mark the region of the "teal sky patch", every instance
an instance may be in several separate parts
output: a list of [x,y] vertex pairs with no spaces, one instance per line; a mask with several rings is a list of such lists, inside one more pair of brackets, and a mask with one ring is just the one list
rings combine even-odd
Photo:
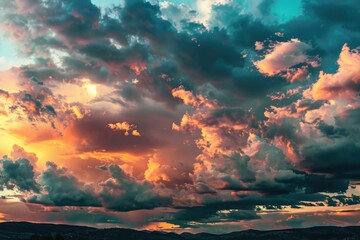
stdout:
[[111,7],[113,5],[118,5],[122,3],[124,1],[122,0],[92,0],[92,3],[100,7]]
[[277,17],[277,20],[281,23],[288,21],[293,18],[297,16],[302,14],[302,1],[300,0],[291,0],[293,1],[285,0],[275,0],[273,7],[272,5],[272,10],[273,14]]
[[16,45],[4,36],[3,37],[3,33],[0,29],[0,71],[8,68],[14,65],[18,65],[25,62],[25,59],[22,57],[20,55],[16,50]]

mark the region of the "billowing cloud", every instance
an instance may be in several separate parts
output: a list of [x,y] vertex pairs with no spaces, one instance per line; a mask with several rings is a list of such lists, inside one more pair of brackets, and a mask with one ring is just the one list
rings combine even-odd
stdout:
[[38,158],[36,154],[31,152],[27,152],[24,148],[15,144],[14,146],[13,144],[12,152],[10,153],[10,157],[13,159],[18,159],[22,158],[26,159],[34,166],[38,160]]
[[33,167],[28,160],[23,158],[20,158],[15,160],[5,159],[0,160],[0,165],[1,163],[0,169],[1,179],[0,186],[2,190],[5,189],[11,190],[30,191],[38,192],[40,188],[38,184],[35,180],[35,175]]
[[[314,67],[318,66],[318,62],[314,57],[310,57],[306,52],[312,49],[311,45],[300,41],[300,40],[295,38],[289,41],[283,42],[271,43],[269,52],[265,55],[264,59],[254,62],[254,64],[261,73],[269,76],[273,76],[278,74],[284,77],[291,82],[300,81],[304,80],[307,76],[309,67]],[[257,42],[257,47],[258,51],[260,47],[260,42]]]
[[182,22],[196,19],[197,15],[198,15],[196,11],[185,4],[180,4],[180,5],[167,1],[163,1],[159,3],[161,9],[162,17],[169,21],[178,29],[182,29]]
[[[152,209],[157,207],[170,206],[172,198],[165,193],[158,192],[151,183],[145,180],[140,182],[127,174],[117,165],[111,165],[104,170],[109,170],[110,178],[96,185],[87,184],[78,180],[75,175],[65,168],[60,168],[52,162],[47,162],[47,168],[38,177],[38,182],[36,186],[41,186],[42,193],[31,196],[27,200],[28,202],[53,206],[84,206],[101,207],[116,211],[130,211],[140,209]],[[14,179],[14,183],[9,182],[7,187],[16,186],[21,190],[27,190],[22,182],[13,177],[9,176],[10,180]],[[26,175],[24,178],[28,180]],[[6,170],[8,166],[3,169]]]
[[149,182],[145,181],[138,181],[124,173],[122,169],[115,165],[109,166],[109,171],[112,177],[103,182],[99,184],[102,186],[102,191],[100,195],[105,207],[109,209],[121,211],[129,211],[139,209],[151,209],[162,206],[166,206],[171,204],[171,198],[168,196],[161,196],[160,193],[156,192],[153,186]]
[[86,185],[78,181],[78,179],[70,173],[64,168],[58,168],[57,165],[48,161],[46,170],[40,174],[39,178],[39,182],[46,194],[36,195],[32,196],[29,200],[29,202],[60,206],[100,206],[100,202],[96,198],[90,186],[86,186]]
[[358,49],[351,50],[346,43],[342,48],[339,58],[337,62],[339,66],[338,71],[334,74],[327,74],[321,71],[317,82],[313,86],[311,92],[312,96],[316,99],[329,100],[339,98],[356,99],[357,95],[360,91],[360,72],[358,67],[360,64],[360,55]]
[[359,200],[359,117],[359,27],[356,1],[291,1],[285,8],[281,1],[258,0],[251,2],[230,0],[168,1],[127,0],[110,5],[99,1],[41,0],[4,0],[0,2],[1,37],[6,47],[3,54],[5,61],[20,54],[14,66],[9,62],[0,74],[0,153],[6,156],[0,161],[1,187],[7,197],[20,196],[21,203],[6,199],[0,203],[0,212],[4,212],[6,221],[19,219],[14,206],[30,209],[35,221],[55,221],[80,224],[99,222],[100,226],[115,226],[184,231],[232,231],[235,225],[244,228],[283,228],[291,226],[300,227],[333,223],[343,224],[355,222]]

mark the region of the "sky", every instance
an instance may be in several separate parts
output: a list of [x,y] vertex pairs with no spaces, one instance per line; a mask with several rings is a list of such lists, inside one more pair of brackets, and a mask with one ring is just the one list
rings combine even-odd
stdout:
[[120,227],[148,230],[221,233],[249,229],[280,229],[329,225],[344,226],[360,224],[360,23],[360,2],[355,0],[293,0],[175,0],[171,1],[137,0],[1,0],[0,5],[0,143],[0,221],[21,221],[61,223],[101,227]]

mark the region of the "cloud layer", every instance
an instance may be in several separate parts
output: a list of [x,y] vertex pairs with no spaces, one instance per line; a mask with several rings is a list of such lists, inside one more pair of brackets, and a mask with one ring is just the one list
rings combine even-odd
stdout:
[[[0,150],[4,157],[0,162],[1,190],[8,196],[18,195],[24,205],[39,214],[37,220],[93,224],[97,222],[146,229],[159,229],[167,225],[171,229],[189,229],[193,231],[229,231],[233,225],[265,229],[267,224],[273,228],[296,227],[327,223],[329,218],[342,225],[353,223],[358,214],[360,170],[358,157],[360,153],[360,71],[360,27],[357,1],[299,1],[291,13],[281,7],[281,1],[258,0],[251,4],[238,0],[189,2],[126,0],[110,7],[98,6],[89,0],[15,1],[5,0],[0,3],[1,30],[28,62],[0,72],[0,141],[4,143]],[[7,220],[18,217],[15,212],[6,211]],[[330,215],[335,212],[345,212],[349,214],[343,217]],[[324,215],[314,215],[318,211]]]

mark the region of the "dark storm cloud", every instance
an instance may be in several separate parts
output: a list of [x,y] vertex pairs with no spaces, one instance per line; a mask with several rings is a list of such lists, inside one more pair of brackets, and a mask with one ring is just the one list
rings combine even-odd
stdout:
[[10,160],[5,158],[0,161],[0,170],[1,180],[0,185],[1,189],[14,190],[30,193],[35,193],[31,197],[22,200],[30,203],[54,206],[103,207],[109,210],[122,212],[143,209],[151,209],[159,207],[170,206],[172,203],[172,199],[169,195],[157,191],[151,183],[145,180],[140,181],[127,174],[118,165],[102,166],[101,170],[108,171],[110,176],[107,180],[91,185],[80,181],[72,172],[65,168],[58,167],[55,163],[48,162],[45,170],[36,176],[34,172],[33,167],[27,159],[20,158],[16,160]]
[[[3,188],[37,192],[28,202],[59,206],[93,206],[115,211],[127,211],[175,206],[179,211],[172,216],[171,222],[185,226],[192,221],[210,223],[260,219],[255,210],[259,206],[279,211],[285,206],[298,207],[327,205],[332,206],[351,205],[359,202],[358,196],[328,196],[322,193],[346,193],[351,180],[359,180],[360,132],[358,98],[354,98],[351,109],[342,110],[341,100],[332,112],[329,99],[317,100],[305,95],[314,82],[318,81],[319,71],[334,72],[341,48],[346,42],[354,49],[360,40],[359,4],[354,1],[303,1],[304,13],[280,24],[266,20],[271,14],[272,0],[262,0],[257,9],[265,18],[260,19],[243,9],[241,4],[219,4],[213,6],[208,25],[194,20],[197,14],[186,7],[177,8],[173,5],[165,9],[154,3],[142,0],[125,0],[124,4],[103,12],[89,0],[7,1],[1,3],[5,25],[26,55],[35,59],[33,64],[21,66],[19,70],[28,90],[14,94],[0,90],[0,95],[7,99],[13,96],[16,100],[11,109],[18,108],[23,109],[31,121],[49,122],[62,117],[62,110],[56,98],[47,86],[50,79],[56,82],[76,83],[76,79],[89,78],[92,82],[112,87],[119,98],[108,96],[89,103],[90,112],[79,119],[72,121],[70,127],[76,140],[75,144],[79,152],[105,151],[145,155],[151,160],[141,163],[149,169],[138,180],[116,165],[98,167],[109,174],[108,179],[92,186],[86,184],[68,170],[49,163],[36,182],[32,167],[26,159],[2,160],[1,183]],[[294,38],[312,47],[302,55],[321,59],[322,66],[309,70],[309,79],[296,83],[290,83],[280,76],[263,76],[254,65],[254,61],[264,58],[270,49],[255,51],[255,42],[260,41],[268,45],[288,42]],[[135,125],[142,137],[111,129],[109,125],[123,122]],[[192,106],[175,98],[172,93],[181,86],[192,95],[188,99],[203,102]],[[91,107],[97,101],[106,101],[122,107],[117,113],[111,113]],[[197,129],[187,138],[171,131],[172,123],[186,122],[184,129]],[[331,88],[331,92],[346,91],[359,94],[356,74],[355,81]],[[285,92],[294,87],[303,87],[299,92],[285,99],[270,102],[269,95]],[[57,62],[53,55],[54,49],[61,53]],[[307,121],[307,113],[319,117]],[[290,67],[298,68],[305,67],[304,62]],[[180,17],[179,10],[189,14],[184,18]],[[300,226],[302,221],[293,221],[291,225]],[[177,19],[169,19],[168,14],[175,14]],[[178,207],[187,204],[195,207]]]
[[[300,200],[307,201],[305,197],[309,197],[309,201],[321,201],[315,196],[318,196],[317,193],[322,192],[333,193],[346,192],[349,186],[349,180],[345,179],[340,179],[336,177],[331,177],[327,176],[295,171],[296,174],[295,178],[293,175],[287,176],[276,176],[275,181],[279,183],[285,184],[289,193],[289,198],[293,198],[300,201]],[[307,195],[296,193],[296,189],[303,189]],[[316,199],[311,199],[313,195]]]
[[[324,2],[316,0],[303,0],[303,6],[304,14],[294,18],[280,26],[287,35],[293,37],[298,37],[305,41],[310,41],[316,44],[316,48],[323,63],[320,68],[327,69],[333,72],[336,67],[335,63],[339,52],[345,42],[354,47],[357,47],[360,40],[360,26],[356,20],[354,20],[360,18],[359,5],[357,1],[348,0],[339,2],[333,0]],[[335,38],[336,32],[342,32],[342,34]],[[327,41],[326,39],[331,39],[331,41]],[[313,26],[310,28],[307,26]]]
[[225,208],[220,210],[216,208],[216,204],[211,206],[215,208],[207,207],[195,207],[182,210],[174,215],[174,220],[170,220],[175,224],[181,224],[182,227],[191,226],[186,224],[193,221],[204,223],[210,223],[227,222],[245,220],[250,220],[261,219],[254,210],[247,210],[227,209]]
[[0,186],[1,190],[6,189],[12,190],[17,189],[21,191],[30,191],[39,192],[40,188],[38,183],[35,180],[35,175],[33,167],[28,159],[21,158],[14,160],[15,161],[4,158],[0,160]]
[[312,14],[318,18],[322,20],[326,21],[335,25],[340,25],[343,27],[353,31],[360,31],[360,25],[358,19],[360,15],[359,9],[360,5],[357,1],[346,0],[340,2],[335,0],[331,0],[324,3],[320,1],[309,1],[305,1],[304,9],[306,9],[306,12]]
[[[237,68],[233,70],[233,77],[228,87],[231,89],[243,99],[252,98],[260,98],[263,96],[265,96],[276,89],[280,88],[286,84],[286,80],[280,77],[273,77],[269,78],[257,72],[253,71],[248,71],[241,69]],[[267,104],[269,103],[264,103]]]
[[[130,64],[127,62],[133,62],[138,63],[146,62],[149,57],[149,55],[147,47],[141,44],[134,44],[126,48],[122,48],[118,49],[109,42],[103,41],[105,42],[100,42],[92,43],[88,44],[80,49],[80,53],[85,54],[86,56],[94,58],[100,61],[109,68],[116,67],[120,67],[125,61],[125,64]],[[128,71],[131,71],[129,66],[127,65]],[[121,71],[120,69],[117,71]]]
[[[218,5],[213,7],[214,12],[210,22],[215,25],[219,25],[226,28],[227,32],[229,32],[231,38],[236,46],[247,49],[254,49],[254,45],[256,41],[263,41],[272,35],[277,31],[281,31],[279,28],[275,28],[270,25],[266,25],[259,20],[248,14],[239,14],[244,8],[240,5]],[[265,1],[260,4],[265,12],[266,12],[269,6],[266,6],[269,1]]]
[[183,208],[178,208],[179,212],[175,213],[172,220],[170,222],[181,225],[183,227],[197,227],[195,226],[187,224],[190,222],[207,223],[228,221],[251,220],[261,219],[264,221],[267,215],[257,214],[262,212],[261,207],[266,211],[269,210],[273,212],[278,212],[282,214],[282,210],[283,206],[290,206],[298,208],[301,208],[305,206],[324,206],[324,203],[331,205],[336,203],[336,206],[342,206],[356,204],[359,199],[358,196],[354,196],[337,195],[332,198],[322,194],[316,193],[312,194],[302,193],[292,193],[288,194],[282,194],[275,196],[242,196],[242,198],[236,201],[209,203],[203,206]]
[[301,139],[296,132],[298,125],[292,121],[288,119],[285,119],[282,123],[281,125],[275,124],[271,124],[266,128],[264,132],[266,137],[273,139],[276,137],[283,137],[292,141],[298,142],[302,140]]
[[348,136],[349,134],[348,130],[344,128],[337,128],[331,125],[329,125],[321,121],[318,126],[319,129],[322,133],[330,138],[339,138]]
[[[144,180],[140,181],[128,175],[118,165],[111,165],[100,169],[109,172],[110,178],[96,185],[89,185],[79,181],[75,175],[65,168],[60,168],[52,162],[47,162],[47,168],[38,176],[38,182],[33,182],[37,186],[41,186],[42,192],[32,196],[26,200],[27,202],[52,206],[75,206],[84,207],[88,206],[99,207],[103,207],[108,210],[126,212],[141,209],[152,209],[157,207],[170,206],[172,201],[171,197],[157,192],[152,184]],[[24,188],[24,182],[12,174],[8,176],[9,182],[6,187],[10,189],[16,186],[21,190],[31,190],[38,193],[39,189],[30,189]],[[29,181],[28,176],[24,176],[25,180]],[[9,171],[7,166],[4,170]]]
[[170,206],[172,201],[170,197],[160,195],[154,191],[154,186],[150,183],[146,181],[141,182],[136,180],[129,176],[120,168],[116,165],[109,165],[109,171],[112,177],[100,184],[102,186],[102,190],[100,194],[100,198],[101,198],[105,207],[112,210],[119,211],[129,211],[139,209],[152,209],[157,207],[166,206]]
[[319,173],[329,174],[342,177],[347,178],[359,179],[360,173],[359,171],[360,167],[360,163],[358,159],[360,152],[360,148],[359,143],[345,140],[337,140],[333,144],[325,145],[308,145],[304,147],[303,152],[304,156],[304,160],[301,164],[304,168],[308,169],[312,172]]
[[[241,47],[250,48],[254,46],[255,41],[263,41],[275,31],[279,29],[272,29],[267,26],[263,24],[258,20],[254,20],[250,17],[248,16],[244,16],[246,17],[241,17],[232,23],[233,32],[233,36],[235,43]],[[256,31],[253,30],[256,29]]]
[[[169,221],[175,224],[181,224],[183,227],[188,226],[191,226],[186,223],[193,222],[209,223],[212,222],[222,222],[218,219],[224,218],[224,221],[230,220],[229,221],[249,220],[260,219],[260,216],[256,214],[255,206],[267,206],[268,208],[275,207],[279,207],[283,205],[292,205],[300,202],[296,199],[294,199],[286,195],[281,195],[276,197],[274,196],[267,196],[257,197],[247,196],[242,199],[235,201],[209,203],[203,206],[180,208],[178,209],[181,210],[173,215],[173,220]],[[310,199],[314,200],[325,200],[325,196]],[[302,196],[303,200],[307,197]],[[228,216],[229,218],[225,217]]]
[[62,168],[58,168],[56,164],[49,162],[47,164],[47,169],[40,174],[39,179],[39,183],[42,187],[47,193],[46,195],[35,195],[31,197],[28,201],[32,203],[39,203],[48,205],[65,206],[100,206],[100,202],[96,198],[94,193],[90,186],[87,186],[82,183],[78,181],[78,179],[67,171],[67,169]]
[[49,80],[49,77],[56,79],[65,79],[72,75],[65,73],[62,69],[58,69],[54,64],[48,64],[51,63],[50,59],[38,58],[40,59],[37,59],[35,64],[22,66],[20,69],[23,76],[27,78],[35,78],[44,83],[48,80]]
[[236,166],[236,167],[239,173],[239,175],[242,181],[247,182],[252,182],[256,180],[254,172],[251,171],[248,164],[250,160],[251,159],[247,156],[242,156],[239,154],[235,154],[230,158],[235,162]]
[[338,195],[337,196],[329,197],[328,197],[326,201],[329,207],[330,206],[343,206],[356,205],[360,203],[360,196],[352,195],[353,196]]
[[349,136],[350,134],[352,138],[359,140],[360,138],[360,133],[359,135],[360,127],[360,121],[359,117],[360,113],[360,108],[354,108],[356,109],[352,109],[348,110],[345,112],[346,116],[345,118],[337,117],[336,120],[336,125],[343,129],[343,128],[348,130]]
[[[102,80],[105,75],[107,79],[110,72],[113,79],[117,76],[131,77],[131,63],[135,61],[141,61],[145,64],[154,64],[148,61],[150,56],[155,57],[166,58],[177,65],[176,71],[181,71],[181,78],[188,76],[200,82],[207,81],[224,81],[224,78],[231,78],[233,69],[244,66],[243,54],[233,41],[225,29],[210,29],[200,32],[193,28],[193,33],[179,32],[168,21],[161,18],[159,6],[140,0],[135,1],[125,1],[125,5],[121,8],[114,10],[114,14],[101,16],[98,9],[89,1],[79,2],[63,1],[53,1],[44,5],[36,4],[35,12],[44,16],[37,21],[45,28],[55,31],[63,37],[66,44],[35,40],[30,39],[29,45],[36,47],[41,51],[58,45],[55,49],[70,53],[72,60],[68,56],[63,58],[68,76],[56,72],[56,68],[48,70],[41,79],[45,79],[50,76],[59,80],[77,76],[77,72],[83,69],[95,76],[95,82],[99,76]],[[109,41],[111,37],[127,48],[116,49]],[[76,64],[83,62],[81,54],[90,58],[85,61],[89,62],[80,67]],[[150,45],[142,45],[133,41],[138,38],[139,42],[149,41]],[[164,92],[159,91],[158,94],[169,94],[171,89],[169,86]],[[252,21],[249,19],[243,19],[244,24]],[[253,46],[253,37],[247,47]],[[170,83],[172,88],[181,85]],[[149,77],[156,77],[152,73],[148,72]],[[32,27],[29,22],[24,22],[28,27]],[[39,72],[39,66],[32,71]],[[94,65],[98,70],[88,68]],[[247,32],[247,27],[240,34]],[[173,74],[163,72],[171,77]],[[80,55],[76,55],[77,51]]]
[[235,46],[231,44],[231,41],[226,31],[218,29],[213,29],[200,34],[195,34],[191,36],[184,35],[178,39],[178,44],[176,45],[174,50],[175,60],[185,72],[199,81],[215,81],[224,80],[230,77],[234,68],[243,66],[243,57],[240,51]]
[[[100,9],[93,4],[92,4],[90,0],[83,0],[85,1],[77,0],[73,1],[69,0],[62,1],[45,1],[45,9],[41,8],[39,9],[39,13],[42,13],[41,17],[43,22],[50,27],[70,40],[77,41],[85,41],[89,38],[94,37],[94,32],[96,33],[99,21],[100,15]],[[43,4],[38,4],[39,7]]]

